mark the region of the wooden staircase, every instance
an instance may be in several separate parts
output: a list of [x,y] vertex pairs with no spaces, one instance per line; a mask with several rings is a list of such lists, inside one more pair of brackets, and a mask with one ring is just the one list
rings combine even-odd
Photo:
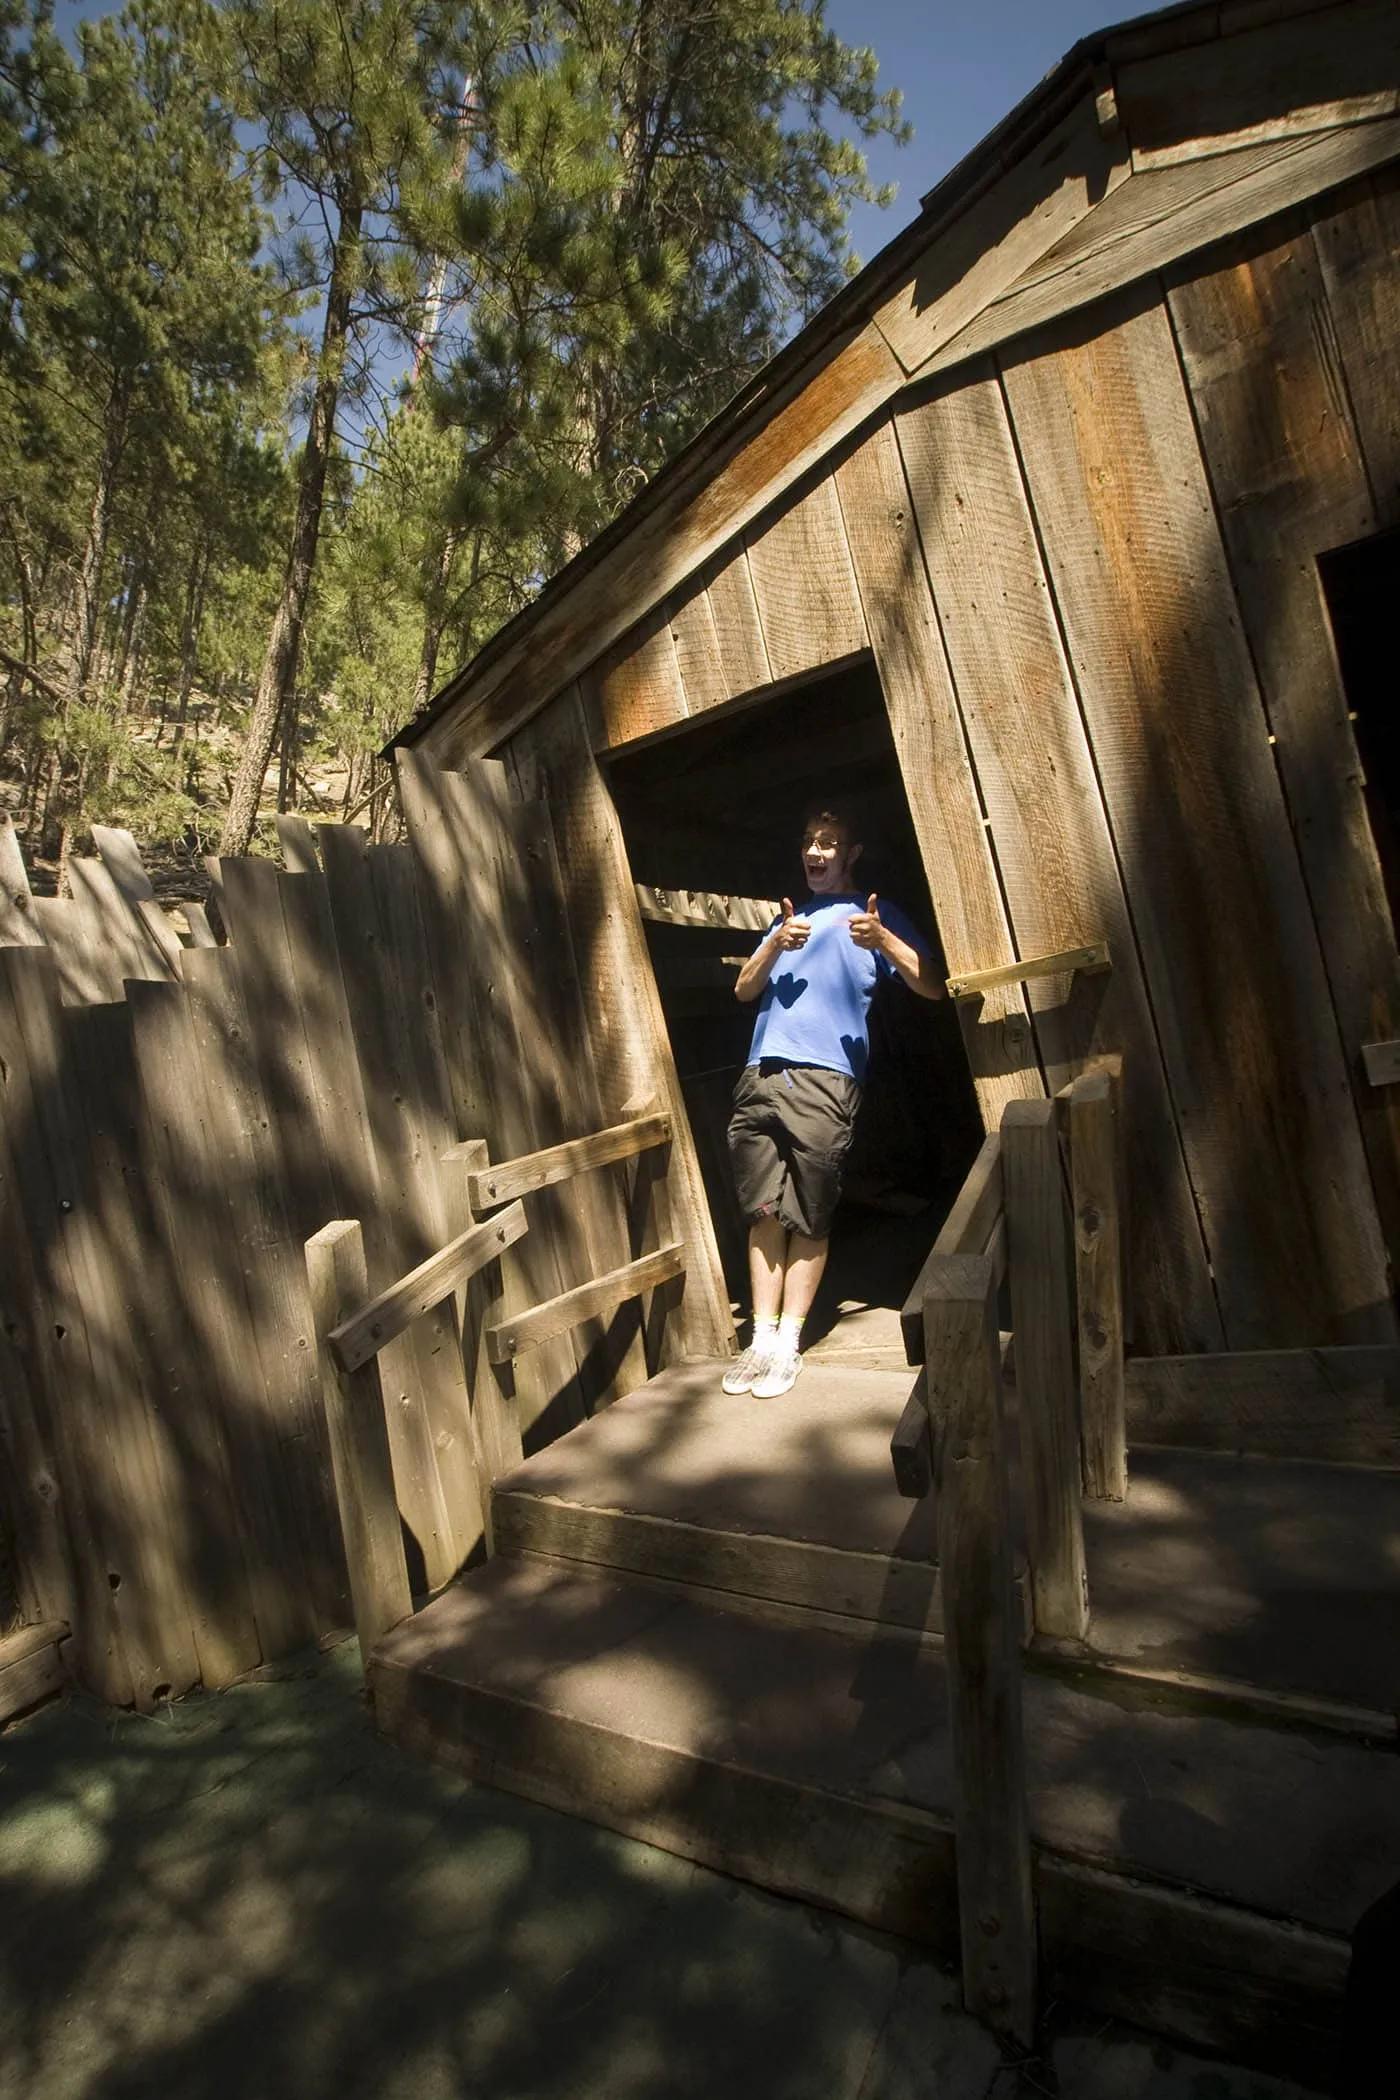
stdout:
[[[1080,1499],[1078,1434],[1069,1479],[1047,1458],[1047,1371],[1061,1358],[1055,1300],[1020,1221],[1032,1143],[1042,1184],[1030,1207],[1053,1242],[1059,1221],[1054,1106],[1018,1103],[1008,1112],[1006,1185],[993,1139],[941,1236],[904,1318],[909,1353],[928,1357],[910,1400],[910,1372],[816,1359],[781,1403],[724,1396],[721,1361],[676,1363],[537,1454],[491,1471],[491,1558],[408,1617],[401,1588],[356,1597],[376,1724],[392,1739],[455,1770],[919,1942],[960,1963],[969,2005],[1007,2033],[1024,2035],[1038,1999],[1066,1998],[1324,2085],[1333,2071],[1351,1927],[1400,1874],[1400,1570],[1400,1471],[1199,1450],[1134,1449],[1127,1468],[1123,1425],[1136,1404],[1120,1378],[1094,1428],[1096,1463],[1126,1499]],[[397,1521],[367,1334],[466,1280],[480,1225],[456,1242],[446,1271],[384,1294],[369,1308],[324,1291],[323,1365],[352,1570],[397,1551]],[[1018,1386],[1003,1394],[994,1304],[1010,1249]],[[1104,1301],[1080,1279],[1080,1316],[1104,1329]],[[558,1149],[517,1165],[529,1178],[562,1163]],[[940,1563],[955,1570],[948,1619]]]
[[[471,1776],[958,1956],[952,1737],[929,1504],[900,1501],[886,1451],[905,1398],[907,1374],[815,1368],[781,1407],[723,1397],[717,1363],[670,1370],[508,1475],[496,1485],[497,1557],[380,1640],[369,1667],[378,1727],[408,1748]],[[1302,2077],[1327,2077],[1354,1917],[1400,1875],[1400,1763],[1375,1676],[1332,1674],[1307,1700],[1246,1677],[1269,1674],[1268,1635],[1250,1649],[1243,1547],[1228,1582],[1154,1597],[1133,1574],[1111,1522],[1090,1529],[1090,1579],[1114,1598],[1108,1626],[1126,1656],[1029,1654],[1024,1686],[1027,1781],[1043,1990]],[[1251,1483],[1253,1461],[1161,1454],[1144,1469],[1143,1524],[1175,1497],[1178,1552],[1208,1554],[1212,1526]],[[1252,1597],[1262,1626],[1307,1577],[1307,1549],[1277,1550],[1289,1533],[1302,1540],[1323,1469],[1277,1468]],[[1319,1654],[1329,1616],[1344,1647],[1360,1551],[1313,1600]],[[1400,1536],[1400,1481],[1387,1482],[1391,1536]],[[1227,1653],[1233,1672],[1199,1667]]]

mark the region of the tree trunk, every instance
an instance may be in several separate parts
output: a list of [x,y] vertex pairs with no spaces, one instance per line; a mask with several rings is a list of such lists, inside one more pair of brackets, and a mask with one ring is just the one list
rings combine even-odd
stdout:
[[308,598],[315,564],[330,449],[332,445],[342,367],[349,330],[352,297],[364,208],[358,203],[343,209],[334,254],[312,412],[303,458],[290,553],[240,762],[232,786],[228,811],[218,850],[221,855],[245,854],[252,839],[265,775],[282,715],[295,683]]
[[72,697],[81,700],[89,683],[96,644],[101,598],[101,581],[110,527],[112,500],[125,446],[130,399],[130,381],[126,374],[117,375],[109,395],[103,446],[89,517],[88,531],[74,592],[74,634],[71,685]]
[[187,589],[181,641],[181,658],[172,749],[178,749],[183,741],[195,670],[204,599],[210,560],[209,545],[206,541],[196,553]]
[[123,716],[129,716],[132,710],[144,636],[144,630],[149,603],[149,591],[145,578],[138,574],[132,583],[125,619],[120,661],[120,710]]

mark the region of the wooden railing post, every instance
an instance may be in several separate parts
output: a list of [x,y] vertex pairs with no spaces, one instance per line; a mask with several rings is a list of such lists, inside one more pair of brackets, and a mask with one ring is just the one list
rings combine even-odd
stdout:
[[366,1672],[372,1646],[387,1631],[411,1613],[412,1603],[394,1482],[377,1355],[371,1355],[350,1372],[342,1369],[329,1343],[329,1334],[365,1306],[369,1293],[361,1229],[357,1220],[338,1220],[326,1225],[304,1245],[317,1340],[321,1386],[357,1634]]
[[1083,1531],[1080,1440],[1073,1353],[1073,1314],[1061,1168],[1053,1100],[1012,1100],[1002,1113],[1001,1150],[1023,1473],[1025,1480],[1028,1548],[1036,1630],[1056,1638],[1083,1641],[1089,1628]]
[[1108,1073],[1089,1071],[1074,1081],[1069,1104],[1071,1174],[1074,1217],[1084,1491],[1095,1498],[1122,1501],[1127,1493],[1123,1310],[1116,1117],[1113,1085]]
[[1036,1952],[1021,1704],[1020,1625],[1011,1554],[997,1318],[997,1266],[982,1255],[948,1255],[926,1269],[924,1311],[925,1389],[933,1448],[937,1527],[954,1766],[954,1811],[963,1990],[969,2012],[1028,2046],[1035,2024]]

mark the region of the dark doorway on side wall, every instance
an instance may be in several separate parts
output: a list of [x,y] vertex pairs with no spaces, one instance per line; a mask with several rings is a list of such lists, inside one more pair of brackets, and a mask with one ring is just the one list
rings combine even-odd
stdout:
[[[814,797],[836,794],[856,808],[865,837],[859,885],[896,902],[926,936],[945,975],[937,928],[876,670],[866,657],[793,688],[707,713],[605,761],[635,880],[661,890],[800,901],[804,891],[799,856],[801,822]],[[871,1068],[821,1294],[805,1331],[808,1345],[845,1320],[850,1338],[890,1323],[856,1321],[851,1314],[901,1305],[982,1140],[983,1131],[955,1012],[947,1001],[930,1005],[896,984],[881,987],[871,1011]],[[731,1295],[746,1306],[745,1233],[730,1181],[725,1134],[733,1088],[748,1053],[755,1012],[733,998],[734,959],[752,951],[761,935],[648,921],[648,940]]]
[[1318,566],[1332,626],[1341,674],[1364,775],[1367,809],[1394,923],[1400,929],[1400,683],[1395,634],[1396,607],[1400,605],[1400,530],[1391,530],[1319,556]]

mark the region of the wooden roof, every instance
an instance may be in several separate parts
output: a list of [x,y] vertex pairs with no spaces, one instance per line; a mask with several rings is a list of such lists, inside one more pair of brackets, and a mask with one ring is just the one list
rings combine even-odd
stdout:
[[1224,237],[1400,156],[1400,7],[1390,0],[1195,0],[1084,38],[994,132],[922,200],[921,215],[865,268],[524,611],[497,633],[394,741],[426,744],[442,762],[492,749],[904,389],[1167,266]]

